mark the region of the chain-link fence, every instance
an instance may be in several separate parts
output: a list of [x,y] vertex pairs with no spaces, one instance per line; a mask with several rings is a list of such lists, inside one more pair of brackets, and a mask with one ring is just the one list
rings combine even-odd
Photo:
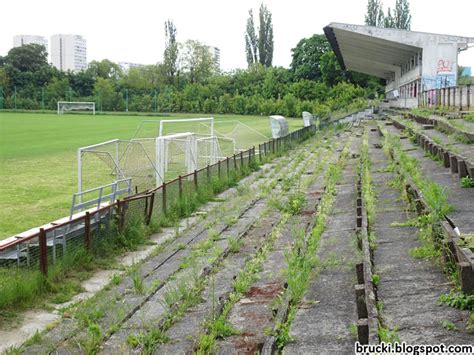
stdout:
[[[249,173],[257,164],[291,148],[294,144],[307,138],[317,129],[313,125],[293,132],[284,137],[271,140],[258,146],[238,153],[186,175],[164,183],[159,187],[133,195],[100,208],[87,211],[63,223],[40,229],[37,233],[10,241],[0,246],[0,272],[13,268],[17,268],[36,271],[38,270],[47,275],[48,269],[73,258],[75,254],[85,252],[99,257],[107,252],[107,249],[114,245],[129,246],[134,238],[143,238],[140,228],[151,225],[166,226],[184,216],[191,214],[196,207]],[[0,285],[1,292],[4,285]]]

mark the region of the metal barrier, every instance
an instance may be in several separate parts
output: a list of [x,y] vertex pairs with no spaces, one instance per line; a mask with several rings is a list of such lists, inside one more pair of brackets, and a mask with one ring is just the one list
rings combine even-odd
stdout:
[[[77,212],[81,211],[86,208],[96,205],[98,210],[101,206],[101,204],[108,201],[109,205],[118,199],[116,198],[124,194],[130,194],[132,190],[131,178],[127,178],[125,179],[121,179],[109,184],[73,194],[73,195],[70,213],[70,220],[72,219],[73,215]],[[84,202],[77,203],[77,201],[83,201],[83,195],[94,194],[98,192],[98,197],[90,199]],[[108,189],[109,187],[112,192],[104,194],[104,190]],[[120,184],[124,183],[126,184],[126,188],[120,188]]]

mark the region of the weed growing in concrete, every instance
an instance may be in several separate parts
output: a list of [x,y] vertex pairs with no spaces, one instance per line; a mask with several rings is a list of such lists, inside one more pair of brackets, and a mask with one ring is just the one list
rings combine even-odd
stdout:
[[288,315],[286,320],[276,325],[275,337],[278,348],[281,349],[291,340],[289,333],[290,328],[295,316],[298,305],[308,285],[312,271],[319,261],[316,255],[316,251],[319,245],[319,241],[325,228],[327,217],[332,207],[335,196],[335,187],[341,176],[343,167],[348,153],[347,145],[341,154],[340,159],[336,162],[330,165],[326,173],[325,180],[326,192],[322,198],[318,207],[316,221],[313,229],[306,242],[303,229],[293,233],[293,245],[285,254],[288,266],[287,272],[288,278],[288,286],[287,290],[290,301]]
[[453,331],[458,330],[457,326],[452,322],[448,320],[443,320],[441,323],[442,327],[448,330],[449,330]]
[[466,188],[470,188],[474,187],[474,178],[468,176],[461,178],[461,187]]
[[467,310],[474,311],[474,295],[467,295],[458,289],[452,289],[448,294],[444,294],[440,296],[439,300],[440,302],[449,306],[463,310]]
[[132,276],[133,287],[136,293],[140,295],[142,295],[145,293],[145,289],[142,276],[141,275],[137,270]]

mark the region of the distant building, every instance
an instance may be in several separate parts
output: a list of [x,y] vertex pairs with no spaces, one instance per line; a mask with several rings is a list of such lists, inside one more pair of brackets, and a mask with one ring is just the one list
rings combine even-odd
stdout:
[[118,65],[121,67],[122,71],[127,72],[132,68],[139,68],[144,66],[144,64],[133,63],[127,62],[118,62]]
[[43,45],[47,50],[48,46],[48,42],[46,38],[42,36],[32,35],[17,35],[13,37],[13,47],[19,47],[23,45],[30,44],[36,44]]
[[68,70],[76,72],[87,69],[87,46],[86,39],[79,35],[67,34],[56,34],[51,37],[51,62],[56,68],[62,71],[68,71]]
[[471,76],[472,74],[471,67],[464,67],[462,73],[463,76]]
[[213,58],[216,68],[220,70],[220,49],[217,47],[209,47],[210,50],[212,55],[213,55]]

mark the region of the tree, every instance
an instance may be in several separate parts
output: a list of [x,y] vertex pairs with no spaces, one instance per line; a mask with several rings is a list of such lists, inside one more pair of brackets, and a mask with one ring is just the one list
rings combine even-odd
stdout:
[[170,19],[165,22],[165,41],[164,60],[163,64],[164,64],[167,76],[170,78],[170,82],[173,83],[176,74],[178,69],[178,44],[176,40],[176,36],[177,32],[176,28],[174,24]]
[[94,77],[99,77],[105,79],[115,79],[117,80],[122,73],[122,71],[119,65],[107,59],[104,59],[100,61],[93,61],[89,63],[88,71],[90,71]]
[[387,11],[387,15],[384,19],[384,27],[387,28],[395,28],[395,21],[391,14],[391,11],[390,6]]
[[322,80],[327,86],[331,87],[344,80],[344,73],[339,64],[333,51],[328,51],[323,54],[320,59],[320,64],[321,76]]
[[245,36],[246,50],[246,56],[248,65],[250,66],[258,62],[267,67],[272,65],[273,55],[273,48],[274,44],[273,39],[273,32],[272,15],[265,5],[261,4],[259,11],[259,26],[256,30],[252,10],[249,10],[249,17],[247,20],[247,24]]
[[118,93],[110,79],[106,79],[99,77],[96,82],[94,86],[94,93],[98,99],[98,110],[111,111],[123,110],[123,99],[120,93]]
[[261,4],[259,12],[259,30],[258,43],[259,59],[260,63],[266,66],[271,66],[273,57],[273,34],[272,15],[265,5]]
[[365,24],[371,26],[383,27],[384,25],[384,17],[381,0],[368,0],[367,9],[367,13],[365,16]]
[[9,78],[9,82],[20,89],[23,88],[31,88],[43,86],[51,78],[51,68],[47,61],[47,53],[44,46],[36,44],[29,44],[13,48],[8,52],[7,56],[3,58],[6,73]]
[[200,83],[208,79],[216,72],[216,69],[214,60],[208,46],[205,45],[198,41],[192,40],[187,40],[182,47],[182,53],[181,60],[182,68],[187,72],[190,83]]
[[247,20],[247,24],[245,36],[247,62],[249,67],[253,64],[258,63],[258,39],[256,34],[252,8],[249,11],[249,17]]
[[82,97],[92,96],[95,82],[95,79],[91,71],[81,71],[76,73],[70,72],[66,73],[69,80],[70,85],[73,91],[78,95]]
[[411,18],[409,5],[408,0],[396,0],[395,8],[393,18],[393,27],[399,29],[410,30],[411,26]]
[[305,38],[299,41],[296,47],[292,49],[292,62],[290,66],[295,80],[305,79],[310,80],[319,80],[321,77],[320,61],[323,54],[331,50],[329,43],[324,35],[320,34],[318,35],[314,35],[309,38]]

